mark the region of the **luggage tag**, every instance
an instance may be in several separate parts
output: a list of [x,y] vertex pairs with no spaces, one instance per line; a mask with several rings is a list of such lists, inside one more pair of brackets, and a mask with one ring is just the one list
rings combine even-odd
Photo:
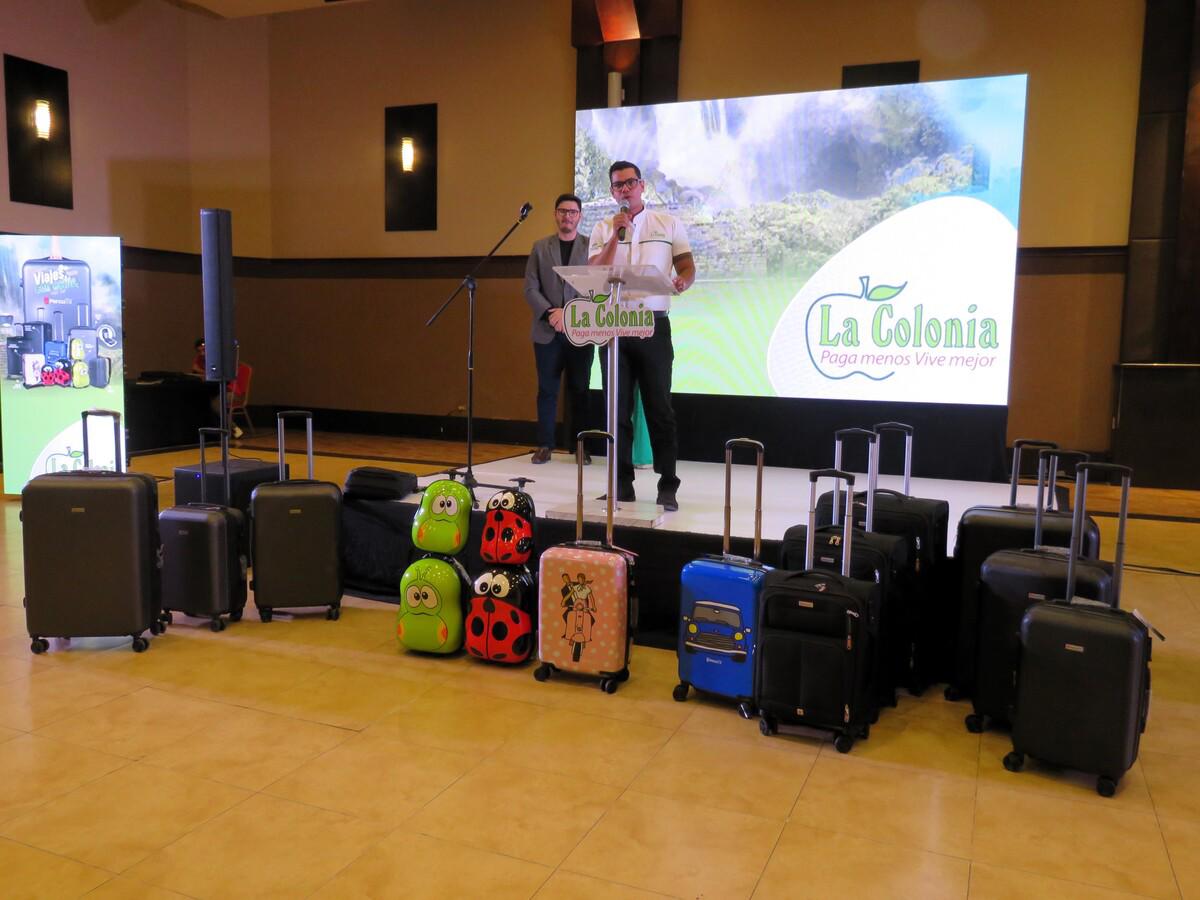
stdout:
[[1149,633],[1158,638],[1161,642],[1165,642],[1165,635],[1160,631],[1141,614],[1139,610],[1135,608],[1131,611],[1131,615],[1144,625],[1147,629]]

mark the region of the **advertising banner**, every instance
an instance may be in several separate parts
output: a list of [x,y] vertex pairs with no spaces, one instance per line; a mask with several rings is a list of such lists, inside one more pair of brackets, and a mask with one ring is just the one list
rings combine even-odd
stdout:
[[[120,239],[115,237],[85,237],[0,235],[0,339],[3,349],[0,388],[5,493],[16,494],[35,475],[84,468],[81,412],[88,409],[100,408],[124,413]],[[110,420],[98,420],[88,436],[92,467],[114,469],[124,447],[117,447]]]
[[1010,76],[579,111],[576,118],[575,191],[583,201],[582,234],[616,211],[607,169],[616,160],[631,161],[641,168],[646,206],[673,214],[684,224],[697,268],[696,284],[671,304],[675,393],[995,405],[1007,405],[1027,76]]

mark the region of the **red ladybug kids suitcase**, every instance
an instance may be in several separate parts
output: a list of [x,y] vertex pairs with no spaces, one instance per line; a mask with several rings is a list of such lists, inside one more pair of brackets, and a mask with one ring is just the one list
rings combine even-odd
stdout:
[[[627,680],[632,637],[638,615],[634,577],[635,554],[613,546],[613,494],[609,491],[604,541],[583,541],[583,470],[581,461],[578,466],[578,488],[576,541],[548,548],[540,555],[539,576],[538,666],[533,673],[536,680],[545,681],[555,670],[599,677],[602,691],[614,693],[619,683]],[[599,437],[609,441],[609,466],[614,465],[615,443],[612,435],[602,431],[584,431],[579,434],[577,461],[584,459],[584,438]]]
[[465,645],[469,654],[479,659],[498,663],[517,664],[525,662],[532,653],[535,610],[535,596],[532,576],[524,566],[495,566],[486,570],[475,579],[465,626]]
[[505,565],[521,565],[528,562],[533,552],[533,524],[535,517],[535,507],[531,495],[524,491],[524,486],[533,479],[522,478],[510,479],[517,483],[516,489],[501,490],[490,498],[486,508],[484,532],[481,538],[480,555],[486,563]]

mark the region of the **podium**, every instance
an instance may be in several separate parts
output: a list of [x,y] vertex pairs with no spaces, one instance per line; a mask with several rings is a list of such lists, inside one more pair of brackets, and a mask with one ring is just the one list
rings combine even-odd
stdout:
[[[641,265],[599,265],[595,266],[556,266],[553,270],[581,296],[564,305],[564,332],[571,343],[577,346],[611,344],[606,389],[606,429],[614,438],[612,451],[608,457],[607,481],[609,496],[617,498],[619,438],[618,415],[619,366],[617,362],[621,337],[637,338],[653,336],[654,330],[654,312],[645,301],[647,297],[677,294],[672,279],[653,266]],[[618,524],[654,527],[660,523],[663,511],[653,502],[622,503],[614,501],[614,521]],[[588,501],[584,505],[584,521],[604,521],[607,516],[607,503]],[[576,511],[574,505],[569,509],[548,509],[546,515],[551,518],[575,518]]]

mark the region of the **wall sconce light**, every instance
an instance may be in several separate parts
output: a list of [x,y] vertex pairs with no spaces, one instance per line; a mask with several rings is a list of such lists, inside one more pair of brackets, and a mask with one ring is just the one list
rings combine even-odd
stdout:
[[413,138],[409,137],[404,137],[401,141],[400,154],[402,171],[406,173],[410,173],[414,171],[415,152]]
[[386,231],[437,231],[437,193],[438,151],[437,104],[385,107],[383,143],[385,225]]
[[50,105],[49,101],[43,99],[35,100],[33,116],[33,124],[38,138],[42,140],[49,140],[52,121]]

